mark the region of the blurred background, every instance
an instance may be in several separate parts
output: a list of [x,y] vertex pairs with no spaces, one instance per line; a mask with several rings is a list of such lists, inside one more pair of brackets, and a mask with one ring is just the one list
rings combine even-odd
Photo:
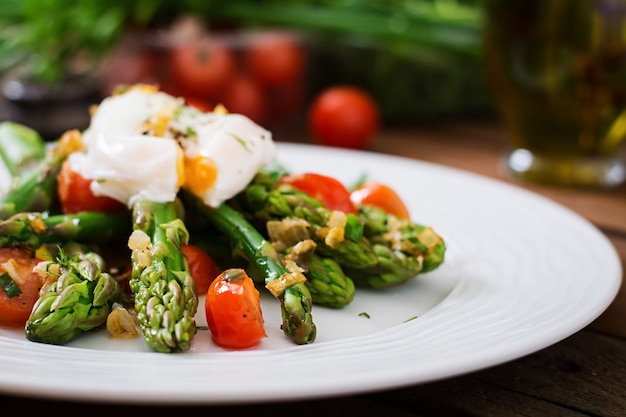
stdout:
[[113,92],[117,86],[138,83],[157,83],[164,91],[185,97],[190,103],[204,109],[223,103],[229,111],[243,113],[272,129],[301,125],[312,99],[328,86],[348,84],[360,87],[374,98],[386,126],[427,123],[444,118],[492,115],[492,110],[481,58],[481,0],[231,0],[227,2],[214,0],[102,0],[82,1],[60,0],[2,0],[0,4],[0,75],[2,79],[0,118],[20,122],[37,129],[44,137],[55,138],[67,128],[84,128],[88,122],[88,107]]

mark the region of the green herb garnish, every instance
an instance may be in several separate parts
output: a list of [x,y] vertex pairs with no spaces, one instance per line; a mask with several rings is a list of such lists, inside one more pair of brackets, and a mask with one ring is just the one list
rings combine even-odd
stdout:
[[0,286],[10,299],[21,294],[21,291],[19,287],[15,282],[10,276],[7,272],[0,275]]

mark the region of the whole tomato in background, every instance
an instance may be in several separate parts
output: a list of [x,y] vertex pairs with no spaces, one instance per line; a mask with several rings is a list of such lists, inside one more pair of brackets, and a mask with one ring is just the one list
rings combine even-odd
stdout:
[[296,83],[302,82],[306,61],[306,55],[301,41],[295,35],[282,32],[265,32],[254,36],[249,44],[244,48],[242,61],[250,76],[265,87],[278,87],[287,85],[292,86]]
[[268,118],[269,104],[268,97],[259,84],[249,77],[241,74],[235,77],[226,90],[222,102],[228,112],[242,114],[248,117],[260,125],[265,125]]
[[224,92],[228,87],[236,72],[237,67],[235,58],[228,46],[224,43],[208,37],[200,38],[173,46],[169,60],[169,76],[171,80],[185,95],[217,101],[222,100]]
[[[127,85],[144,82],[157,84],[160,90],[171,95],[184,98],[187,102],[203,111],[209,111],[219,104],[223,104],[229,112],[243,114],[261,125],[270,129],[280,128],[300,119],[308,91],[308,49],[304,38],[294,32],[277,30],[219,30],[212,31],[195,27],[191,34],[178,35],[174,29],[132,38],[130,44],[123,45],[108,58],[102,72],[107,89],[107,95],[119,84]],[[145,44],[141,47],[142,38]]]
[[103,82],[102,89],[105,96],[111,95],[118,86],[129,85],[140,83],[158,83],[157,75],[158,73],[158,57],[149,50],[141,48],[134,44],[121,43],[118,47],[113,49],[109,55],[102,61],[100,70]]
[[309,107],[307,120],[309,131],[315,141],[324,145],[349,148],[364,148],[368,146],[380,129],[380,113],[376,103],[369,93],[355,86],[343,85],[329,87],[322,91],[314,98]]

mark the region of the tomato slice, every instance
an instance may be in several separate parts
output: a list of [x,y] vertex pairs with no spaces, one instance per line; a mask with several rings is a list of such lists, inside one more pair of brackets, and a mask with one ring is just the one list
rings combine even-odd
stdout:
[[15,281],[21,292],[18,296],[9,297],[4,289],[0,288],[0,326],[23,327],[28,319],[35,303],[39,297],[39,292],[42,285],[42,280],[38,273],[33,272],[33,268],[42,260],[36,257],[31,256],[30,250],[19,248],[0,248],[0,274],[5,273],[6,269],[3,265],[7,262],[14,260],[15,271],[21,278],[21,282]]
[[230,268],[221,273],[210,285],[205,302],[205,311],[208,325],[215,343],[222,347],[232,349],[243,349],[252,347],[260,342],[263,338],[267,337],[264,327],[264,322],[260,302],[260,295],[252,280],[242,268]]
[[356,213],[356,209],[350,198],[350,191],[339,181],[332,177],[316,173],[300,173],[302,174],[285,175],[278,182],[282,184],[288,184],[318,200],[326,207],[332,210],[339,210],[348,213]]
[[91,184],[92,180],[84,178],[83,176],[73,170],[67,159],[63,164],[60,172],[58,176],[57,195],[60,202],[62,211],[67,214],[85,211],[113,211],[125,209],[126,207],[123,203],[107,196],[95,196],[91,189]]
[[351,201],[356,205],[372,205],[383,209],[401,219],[410,219],[410,214],[401,197],[392,188],[385,184],[377,182],[371,181],[362,184],[352,191],[350,195]]
[[196,245],[187,244],[182,246],[182,251],[187,260],[192,278],[194,279],[198,294],[206,294],[212,281],[218,276],[219,270],[215,262],[206,252]]

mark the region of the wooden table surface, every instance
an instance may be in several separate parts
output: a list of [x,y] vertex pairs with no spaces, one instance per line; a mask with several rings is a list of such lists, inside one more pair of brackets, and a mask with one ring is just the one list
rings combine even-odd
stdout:
[[[90,416],[123,414],[178,415],[196,416],[287,415],[297,417],[328,415],[363,416],[473,416],[477,417],[560,416],[626,416],[626,294],[621,290],[612,305],[591,325],[556,344],[520,359],[481,371],[437,382],[386,391],[316,400],[224,406],[173,406],[76,403],[0,395],[0,407],[5,410],[44,409],[51,415],[76,415],[88,412]],[[539,193],[579,213],[598,227],[610,240],[618,251],[624,267],[626,257],[626,186],[604,191],[556,188],[547,186],[521,184],[506,177],[499,164],[507,145],[507,134],[494,121],[448,122],[416,127],[384,130],[372,145],[371,150],[448,165],[506,181]],[[277,141],[303,141],[293,137],[276,136]]]

